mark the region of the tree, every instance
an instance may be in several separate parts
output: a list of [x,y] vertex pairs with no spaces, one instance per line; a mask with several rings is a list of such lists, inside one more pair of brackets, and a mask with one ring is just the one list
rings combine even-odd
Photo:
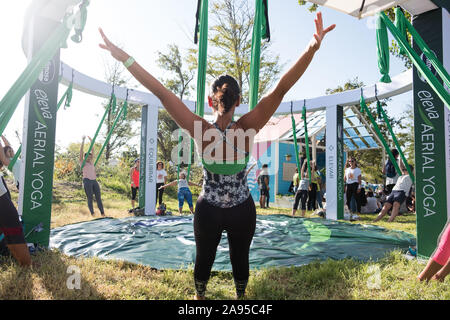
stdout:
[[[138,134],[136,127],[136,122],[140,121],[141,114],[141,110],[140,106],[133,104],[128,104],[128,107],[126,117],[119,120],[104,150],[104,156],[107,164],[109,162],[113,155],[119,151],[124,146],[129,143],[130,139]],[[116,86],[129,87],[130,77],[126,78],[124,75],[124,68],[120,62],[114,60],[114,63],[107,63],[105,67],[105,80],[110,84]],[[115,112],[110,107],[105,120],[106,130],[104,134],[105,140],[112,127],[116,118],[116,116],[124,104],[118,102]],[[109,99],[102,104],[105,109],[109,106],[110,101]]]
[[[222,74],[227,73],[235,78],[241,88],[243,97],[243,102],[248,102],[249,81],[250,73],[252,34],[254,19],[254,10],[249,8],[247,0],[216,0],[213,4],[213,22],[210,28],[210,33],[209,42],[211,50],[208,56],[208,66],[207,71],[208,75],[214,78]],[[273,56],[269,53],[270,42],[264,41],[261,46],[261,62],[259,88],[259,98],[272,86],[281,70],[282,66],[279,61],[279,55]]]
[[[169,71],[174,77],[166,79],[162,79],[162,83],[182,100],[186,94],[188,97],[193,86],[191,83],[195,75],[196,59],[192,60],[192,57],[188,56],[183,58],[179,48],[175,43],[168,46],[168,53],[165,53],[158,51],[158,65],[165,70]],[[185,62],[187,64],[187,68],[183,67]],[[191,55],[194,51],[190,51]]]

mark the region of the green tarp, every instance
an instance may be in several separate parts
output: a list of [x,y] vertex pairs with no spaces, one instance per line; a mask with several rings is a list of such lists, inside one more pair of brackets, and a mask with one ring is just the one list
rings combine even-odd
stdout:
[[[415,238],[410,234],[399,231],[388,230],[377,226],[353,224],[328,220],[294,218],[284,215],[257,216],[257,225],[250,251],[250,269],[278,266],[301,266],[316,260],[352,258],[363,261],[381,258],[389,251],[396,249],[406,250],[410,246],[415,245]],[[133,217],[121,219],[107,218],[60,227],[51,231],[50,248],[56,248],[69,256],[96,256],[103,259],[118,259],[149,266],[158,269],[186,269],[195,262],[195,243],[192,217],[165,216],[167,217]],[[218,248],[213,270],[231,271],[228,244],[225,232]]]

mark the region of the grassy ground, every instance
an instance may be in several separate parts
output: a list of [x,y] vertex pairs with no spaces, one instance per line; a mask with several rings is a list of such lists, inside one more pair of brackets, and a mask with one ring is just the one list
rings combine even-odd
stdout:
[[[21,268],[9,258],[2,258],[0,264],[0,300],[9,299],[191,299],[194,294],[192,266],[189,270],[155,270],[149,267],[118,261],[104,261],[97,258],[72,258],[55,251],[46,251],[38,254],[32,258],[39,265],[29,269]],[[393,251],[380,260],[361,263],[350,259],[338,261],[317,262],[302,267],[274,268],[251,271],[247,292],[247,299],[394,299],[450,299],[450,278],[443,283],[431,282],[427,284],[418,282],[415,278],[425,266],[416,260],[408,261],[400,251]],[[83,192],[78,184],[56,183],[52,220],[52,228],[64,225],[93,219],[87,209]],[[234,284],[231,272],[214,272],[208,285],[207,295],[208,299],[234,299]],[[130,203],[127,197],[102,189],[107,216],[116,218],[127,217]],[[400,230],[415,234],[415,215],[400,216],[394,223],[380,222],[375,224],[388,228]],[[81,276],[80,289],[68,290],[69,268],[78,268]],[[258,209],[258,214],[290,214],[290,209]],[[169,211],[177,213],[177,200],[165,198]],[[371,224],[374,215],[362,215],[360,221],[351,223]],[[98,209],[94,218],[100,218]],[[186,207],[184,214],[189,214]]]

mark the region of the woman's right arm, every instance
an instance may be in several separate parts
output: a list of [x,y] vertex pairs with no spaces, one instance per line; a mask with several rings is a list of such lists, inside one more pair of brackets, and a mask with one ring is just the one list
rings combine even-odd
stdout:
[[[165,87],[155,78],[136,62],[134,62],[128,69],[131,74],[144,86],[154,94],[162,103],[165,108],[179,126],[189,132],[191,136],[194,136],[194,123],[200,120],[204,127],[207,123],[205,120],[189,110],[187,106],[173,93]],[[123,63],[127,61],[130,57],[127,53],[113,44],[105,35],[101,28],[99,30],[104,41],[104,44],[100,44],[100,47],[109,51],[114,58]]]

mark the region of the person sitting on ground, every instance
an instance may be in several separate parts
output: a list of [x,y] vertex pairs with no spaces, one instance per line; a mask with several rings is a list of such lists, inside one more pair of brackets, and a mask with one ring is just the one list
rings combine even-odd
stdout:
[[135,160],[130,172],[131,188],[132,195],[131,197],[131,201],[132,207],[131,211],[135,209],[135,203],[139,189],[139,185],[140,173],[139,174],[140,166],[140,158],[136,159]]
[[441,234],[438,241],[438,245],[435,251],[431,256],[429,260],[427,265],[417,278],[421,281],[427,280],[427,283],[431,279],[437,280],[443,282],[445,278],[450,272],[450,221],[448,221]]
[[[0,219],[0,234],[3,234],[8,249],[12,256],[23,266],[31,266],[31,258],[27,244],[25,239],[21,222],[20,223],[18,213],[14,205],[11,200],[8,189],[4,183],[0,181],[0,206],[1,210]],[[0,169],[7,160],[3,147],[0,142]]]
[[305,217],[306,210],[307,206],[308,192],[310,183],[309,182],[308,174],[305,169],[306,169],[306,162],[305,160],[300,171],[300,175],[301,179],[299,182],[299,186],[296,193],[295,198],[295,199],[292,210],[292,216],[295,216],[295,214],[298,208],[298,206],[301,200],[301,208],[302,212],[300,216]]
[[[97,179],[95,166],[93,161],[94,157],[94,147],[92,147],[91,151],[86,160],[84,167],[82,168],[83,180],[83,184],[85,192],[87,197],[88,207],[90,212],[92,216],[94,216],[93,199],[94,194],[95,198],[102,217],[105,217],[105,214],[102,202],[101,196],[101,192],[100,187],[96,179]],[[84,153],[84,143],[86,136],[83,136],[79,156],[79,163],[81,168],[85,157],[87,153]],[[92,138],[88,137],[91,143],[92,145]]]
[[[404,202],[410,191],[413,183],[403,162],[400,162],[400,167],[402,171],[402,175],[398,178],[397,182],[393,188],[391,194],[387,198],[382,210],[376,218],[374,222],[381,220],[389,211],[392,207],[392,212],[388,222],[392,222],[396,218],[399,213],[400,206]],[[411,170],[415,170],[411,164]]]
[[[1,137],[4,143],[4,152],[6,156],[4,165],[7,167],[11,164],[10,163],[14,157],[15,153],[11,145],[4,135],[1,136]],[[12,172],[14,177],[15,184],[18,191],[19,190],[20,172],[22,163],[20,159],[17,159],[12,168]]]
[[409,197],[407,198],[406,203],[407,208],[408,212],[415,212],[415,192],[412,190]]
[[179,179],[171,182],[167,184],[160,187],[158,188],[162,190],[167,187],[172,186],[178,184],[178,193],[179,209],[179,213],[182,214],[185,199],[188,204],[191,214],[194,214],[194,211],[192,198],[192,194],[189,188],[189,186],[195,186],[202,187],[202,185],[189,182],[186,179],[186,173],[182,171],[179,175]]
[[361,211],[363,212],[360,212],[366,214],[371,213],[379,213],[381,210],[381,205],[378,200],[374,195],[373,191],[371,190],[369,190],[367,194],[367,204],[363,206],[362,205]]

